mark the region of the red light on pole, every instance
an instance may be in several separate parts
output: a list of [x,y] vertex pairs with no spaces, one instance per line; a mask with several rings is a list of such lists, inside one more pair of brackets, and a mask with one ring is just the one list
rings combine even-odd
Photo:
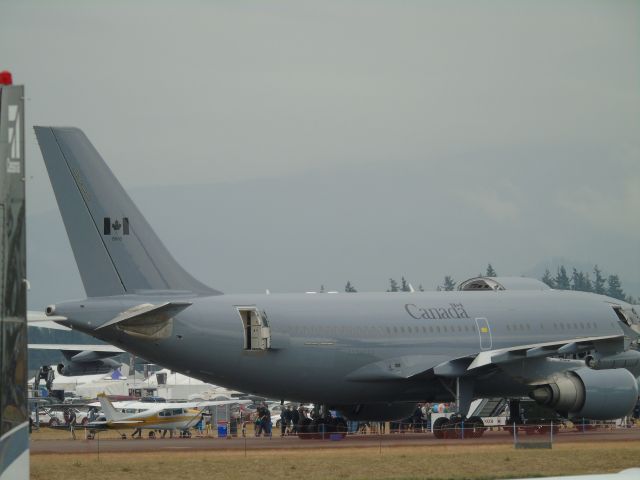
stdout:
[[0,72],[0,85],[12,85],[13,83],[12,79],[12,75],[9,71],[5,70]]

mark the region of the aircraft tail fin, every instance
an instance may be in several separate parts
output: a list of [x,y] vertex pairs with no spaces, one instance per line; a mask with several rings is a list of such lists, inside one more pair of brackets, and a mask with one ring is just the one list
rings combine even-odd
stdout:
[[222,293],[201,283],[185,271],[171,255],[83,132],[77,128],[55,127],[34,127],[38,140],[87,296],[94,297],[117,295],[144,290],[167,290],[188,291],[201,295],[214,295]]
[[106,417],[107,421],[119,421],[127,417],[127,415],[117,411],[105,393],[97,394],[97,397],[101,405],[102,410]]

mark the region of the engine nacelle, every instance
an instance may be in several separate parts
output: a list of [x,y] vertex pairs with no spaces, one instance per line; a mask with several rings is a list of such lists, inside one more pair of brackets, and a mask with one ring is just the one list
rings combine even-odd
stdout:
[[627,369],[594,370],[587,368],[582,368],[577,370],[566,372],[554,378],[554,382],[537,387],[530,393],[531,397],[539,403],[553,409],[566,416],[588,418],[598,420],[607,420],[620,418],[628,414],[636,404],[638,397],[638,385],[634,376]]
[[609,356],[598,356],[590,355],[585,358],[585,362],[590,368],[599,370],[623,368],[632,369],[638,369],[640,366],[640,352],[633,350],[628,350],[628,351]]
[[335,406],[335,409],[341,413],[345,417],[350,420],[357,421],[389,421],[405,419],[411,416],[415,410],[416,403],[393,403],[391,404],[381,403],[379,404],[367,404],[343,405]]
[[57,371],[60,375],[69,376],[74,376],[109,373],[111,371],[120,367],[121,363],[109,358],[88,362],[77,362],[71,361],[64,363],[58,364]]

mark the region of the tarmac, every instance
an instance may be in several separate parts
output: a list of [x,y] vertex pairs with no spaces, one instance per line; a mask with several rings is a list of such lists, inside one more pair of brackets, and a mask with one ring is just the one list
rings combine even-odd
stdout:
[[[358,448],[384,448],[404,446],[435,446],[445,445],[450,447],[471,445],[514,444],[513,436],[504,432],[487,432],[480,438],[441,440],[428,433],[414,433],[375,435],[350,435],[343,439],[301,439],[295,436],[256,437],[252,436],[219,438],[215,437],[138,439],[100,439],[98,434],[94,440],[81,439],[83,431],[77,431],[78,439],[32,440],[30,446],[30,454],[50,454],[69,453],[90,454],[116,452],[136,453],[140,452],[230,450],[244,450],[248,451],[278,449]],[[635,428],[631,429],[620,428],[611,430],[580,432],[573,431],[556,434],[552,439],[547,436],[520,434],[518,443],[527,444],[533,447],[547,443],[570,443],[575,442],[596,443],[606,441],[640,441],[640,429]]]

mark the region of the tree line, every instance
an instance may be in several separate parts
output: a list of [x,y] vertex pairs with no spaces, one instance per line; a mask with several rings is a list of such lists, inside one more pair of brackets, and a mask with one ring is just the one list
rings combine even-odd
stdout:
[[[564,265],[558,267],[555,276],[547,268],[540,280],[553,289],[564,290],[571,290],[595,293],[609,296],[624,301],[636,304],[638,300],[626,294],[623,289],[622,284],[617,274],[605,275],[596,264],[591,272],[584,272],[573,268],[570,276]],[[400,282],[390,277],[387,292],[412,292],[412,287],[403,275]],[[442,283],[436,286],[437,291],[453,291],[456,287],[456,282],[452,276],[446,274]],[[496,277],[498,275],[491,263],[489,263],[483,276],[481,272],[478,276]],[[351,281],[347,281],[344,291],[348,293],[356,293],[357,289]],[[415,291],[425,291],[421,283]]]

